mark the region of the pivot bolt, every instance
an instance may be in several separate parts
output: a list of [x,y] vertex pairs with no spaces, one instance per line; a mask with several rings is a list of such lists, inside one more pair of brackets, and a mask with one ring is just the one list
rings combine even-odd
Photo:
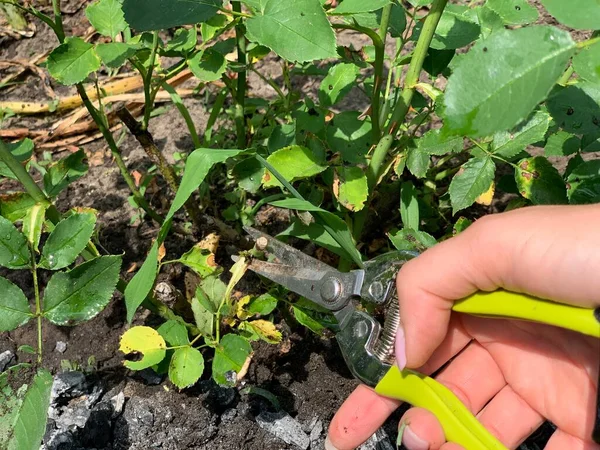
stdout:
[[374,281],[369,287],[369,293],[372,298],[376,301],[381,301],[384,294],[384,288],[383,284],[379,281]]
[[324,301],[332,303],[335,302],[340,295],[342,290],[341,284],[339,280],[335,278],[330,278],[324,282],[321,287],[320,292],[321,296]]

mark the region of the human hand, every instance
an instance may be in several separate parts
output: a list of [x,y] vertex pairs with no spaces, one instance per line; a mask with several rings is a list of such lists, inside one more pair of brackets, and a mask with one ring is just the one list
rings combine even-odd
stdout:
[[[479,290],[492,291],[500,288],[587,307],[600,306],[600,238],[597,233],[600,216],[600,206],[575,206],[530,207],[481,219],[460,235],[441,243],[403,266],[397,280],[403,329],[399,330],[396,346],[397,364],[431,374],[455,357],[435,378],[454,393],[506,447],[515,448],[547,418],[558,427],[545,449],[598,450],[600,446],[590,441],[595,417],[600,340],[546,325],[507,320],[477,318],[451,312],[452,303]],[[344,450],[354,448],[366,440],[399,405],[398,401],[381,397],[365,386],[359,386],[343,404],[330,425],[327,448]],[[408,425],[404,432],[403,443],[411,450],[437,449],[456,450],[460,446],[445,442],[443,431],[436,418],[425,410],[413,408],[404,415],[402,422]]]

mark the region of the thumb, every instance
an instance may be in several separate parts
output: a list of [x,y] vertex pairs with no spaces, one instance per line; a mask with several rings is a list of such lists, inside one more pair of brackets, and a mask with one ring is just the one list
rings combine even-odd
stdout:
[[600,220],[600,205],[580,206],[543,206],[529,207],[505,213],[487,216],[477,221],[461,234],[436,245],[402,267],[396,279],[402,324],[397,334],[396,347],[397,365],[417,368],[424,364],[446,336],[453,302],[480,290],[491,291],[502,288],[515,292],[522,292],[542,298],[589,307],[600,306],[600,241],[595,230]]

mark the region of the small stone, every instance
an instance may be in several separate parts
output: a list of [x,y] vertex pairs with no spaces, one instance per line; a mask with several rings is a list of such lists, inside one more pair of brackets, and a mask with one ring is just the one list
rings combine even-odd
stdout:
[[15,354],[9,350],[3,351],[5,352],[0,353],[0,373],[4,371],[14,364],[15,360]]
[[113,419],[120,415],[122,413],[125,401],[125,396],[123,391],[121,391],[110,399],[113,409]]
[[322,434],[323,434],[324,429],[323,424],[321,420],[318,420],[310,432],[309,438],[311,443],[311,446],[315,448],[320,439]]
[[288,444],[292,444],[304,450],[308,449],[310,445],[310,440],[308,435],[303,431],[300,423],[285,412],[281,411],[276,413],[265,412],[261,412],[256,418],[258,425],[265,430]]
[[51,394],[53,404],[58,399],[67,399],[79,397],[85,395],[88,389],[85,375],[81,372],[72,371],[60,373],[55,376]]
[[237,415],[237,410],[233,408],[231,408],[227,410],[221,415],[221,423],[226,423],[232,421]]
[[67,348],[67,344],[65,342],[61,341],[57,341],[55,347],[54,351],[61,353],[61,354],[65,352]]
[[85,401],[86,407],[91,408],[98,403],[104,392],[104,391],[100,386],[96,385],[93,388],[91,393],[87,396]]

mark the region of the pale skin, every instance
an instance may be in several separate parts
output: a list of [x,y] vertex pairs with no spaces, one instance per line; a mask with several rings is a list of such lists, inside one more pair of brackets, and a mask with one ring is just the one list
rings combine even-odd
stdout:
[[[558,428],[547,443],[546,450],[600,450],[590,438],[594,424],[600,354],[600,340],[546,325],[499,319],[483,319],[450,312],[453,302],[479,290],[492,291],[501,288],[516,292],[523,292],[550,300],[594,308],[600,305],[600,205],[530,207],[486,217],[477,221],[463,233],[433,247],[405,265],[399,273],[397,283],[405,340],[397,342],[399,359],[405,359],[406,367],[432,374],[453,356],[457,356],[435,377],[456,394],[491,433],[510,449],[516,448],[548,418]],[[369,438],[399,405],[397,401],[381,397],[365,386],[359,386],[342,405],[330,425],[327,449],[352,450]],[[401,422],[407,424],[403,443],[411,450],[458,450],[463,447],[445,441],[441,425],[427,410],[412,408],[402,417]]]

